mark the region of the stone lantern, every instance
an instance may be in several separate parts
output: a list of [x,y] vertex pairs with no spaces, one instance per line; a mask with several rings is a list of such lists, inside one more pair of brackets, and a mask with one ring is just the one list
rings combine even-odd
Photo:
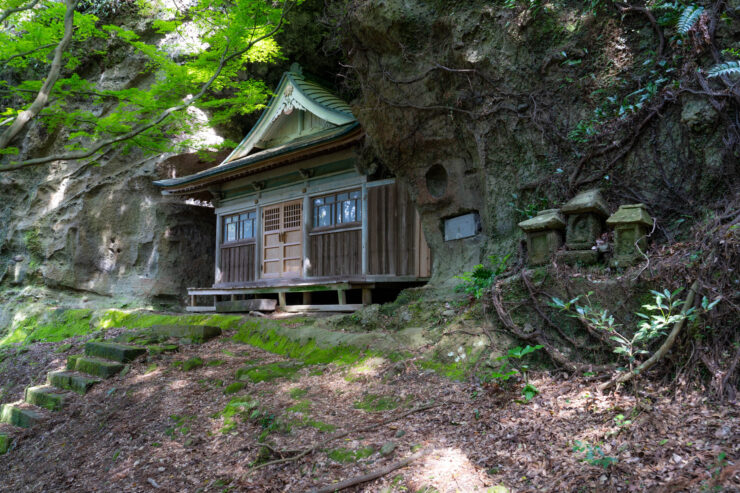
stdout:
[[562,244],[562,231],[565,227],[565,222],[558,209],[548,209],[539,212],[535,217],[519,223],[518,225],[525,233],[527,237],[528,261],[529,265],[539,265],[548,263],[551,256]]
[[619,266],[629,264],[642,257],[640,250],[644,253],[647,248],[647,235],[653,225],[653,220],[647,212],[645,204],[637,204],[623,205],[612,215],[607,219],[606,224],[614,228],[614,256],[611,262],[612,266]]
[[593,264],[598,261],[599,252],[593,248],[602,233],[604,220],[609,216],[608,207],[598,189],[592,189],[578,194],[563,206],[561,210],[567,216],[566,241],[566,251],[558,252],[558,260],[564,263],[571,264],[576,263]]

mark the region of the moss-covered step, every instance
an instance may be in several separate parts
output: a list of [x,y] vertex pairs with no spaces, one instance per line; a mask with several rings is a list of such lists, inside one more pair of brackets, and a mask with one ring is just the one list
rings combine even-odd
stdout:
[[111,360],[122,363],[127,363],[146,353],[146,349],[142,347],[111,342],[87,342],[84,349],[86,355],[88,356]]
[[175,344],[165,344],[159,345],[153,344],[147,346],[147,350],[150,355],[157,355],[169,352],[175,352],[179,351],[179,346]]
[[64,405],[65,401],[69,398],[70,394],[60,392],[57,388],[49,386],[37,386],[27,388],[25,394],[25,400],[27,403],[53,411],[59,411]]
[[15,426],[25,428],[29,428],[35,425],[42,417],[39,413],[29,409],[24,409],[12,404],[6,404],[2,406],[2,411],[0,415],[0,421]]
[[122,371],[125,366],[124,364],[99,358],[90,357],[79,355],[72,355],[68,357],[67,365],[67,369],[103,378],[109,378]]
[[82,375],[68,371],[57,371],[48,373],[48,383],[51,385],[60,389],[70,390],[82,395],[83,395],[94,385],[100,382],[100,379],[91,377],[87,375]]
[[9,449],[12,442],[12,439],[8,436],[4,434],[0,434],[0,455],[6,454]]
[[181,339],[188,339],[195,343],[202,343],[219,336],[222,332],[220,328],[215,326],[201,325],[153,325],[148,329],[152,334]]

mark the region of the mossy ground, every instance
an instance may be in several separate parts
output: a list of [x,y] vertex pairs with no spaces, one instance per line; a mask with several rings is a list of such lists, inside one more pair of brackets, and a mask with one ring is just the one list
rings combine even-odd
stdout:
[[251,396],[241,396],[231,399],[222,412],[218,416],[223,418],[223,427],[220,429],[221,433],[228,433],[235,429],[237,424],[235,418],[239,417],[243,420],[248,419],[252,412],[256,410],[259,405],[259,402]]
[[354,403],[355,408],[370,412],[375,412],[391,410],[395,409],[401,405],[401,400],[394,396],[386,395],[367,394],[360,400]]
[[247,379],[255,383],[266,381],[270,381],[283,378],[291,378],[301,369],[303,365],[297,364],[290,362],[277,362],[259,366],[245,368],[237,372],[237,378],[242,380]]
[[16,343],[47,342],[57,342],[75,336],[86,335],[96,330],[91,322],[93,311],[89,309],[69,309],[31,315],[21,319],[11,326],[10,330],[0,341],[0,346]]
[[368,446],[354,450],[342,447],[335,448],[327,452],[328,457],[337,462],[342,463],[356,462],[361,459],[371,456],[375,451],[373,448]]
[[275,330],[270,328],[276,321],[265,321],[248,321],[238,328],[237,333],[232,337],[235,341],[244,343],[278,354],[301,360],[308,365],[336,363],[334,364],[347,364],[354,363],[368,354],[358,348],[343,346],[324,348],[320,347],[312,340],[304,344],[279,334]]

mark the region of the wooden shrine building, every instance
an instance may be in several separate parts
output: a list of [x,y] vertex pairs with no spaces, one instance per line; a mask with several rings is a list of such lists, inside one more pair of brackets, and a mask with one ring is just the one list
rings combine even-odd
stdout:
[[[212,311],[222,307],[248,306],[247,299],[275,297],[284,311],[324,310],[351,311],[371,302],[385,288],[396,288],[415,285],[428,281],[431,269],[430,252],[421,229],[419,216],[406,190],[392,178],[373,178],[359,172],[356,166],[357,150],[365,134],[346,103],[301,73],[300,67],[294,65],[282,78],[274,96],[254,127],[233,152],[219,165],[194,174],[155,182],[166,195],[203,196],[205,191],[212,197],[217,218],[215,280],[212,287],[189,288],[191,311]],[[196,304],[205,297],[214,303],[203,306]]]

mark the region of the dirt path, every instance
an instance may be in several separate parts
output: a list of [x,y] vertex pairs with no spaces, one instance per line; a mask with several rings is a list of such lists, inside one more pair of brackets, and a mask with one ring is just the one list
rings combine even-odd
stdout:
[[[0,458],[0,491],[119,491],[219,492],[223,491],[300,492],[379,469],[425,447],[430,453],[407,467],[348,491],[406,491],[473,492],[504,484],[512,491],[709,491],[740,489],[740,420],[737,406],[711,404],[698,394],[662,395],[663,389],[651,389],[652,407],[632,417],[633,397],[593,396],[593,390],[579,379],[557,380],[546,374],[533,375],[532,383],[541,391],[530,403],[517,402],[518,394],[498,388],[452,382],[407,362],[393,363],[376,357],[353,365],[305,365],[223,337],[202,345],[182,347],[180,352],[135,363],[126,375],[107,380],[35,429],[21,433],[15,449]],[[361,428],[399,414],[411,407],[428,401],[441,405],[367,432],[350,434],[295,462],[267,467],[250,474],[250,467],[259,459],[262,439],[278,450],[306,447],[344,430]],[[232,385],[238,368],[252,367],[241,390]],[[198,356],[205,364],[185,372],[179,363]],[[46,344],[44,366],[58,360],[54,344]],[[39,368],[27,363],[14,367],[14,379],[26,364],[28,372],[39,373]],[[384,446],[392,451],[382,456],[379,451]],[[582,451],[573,451],[577,440]]]

